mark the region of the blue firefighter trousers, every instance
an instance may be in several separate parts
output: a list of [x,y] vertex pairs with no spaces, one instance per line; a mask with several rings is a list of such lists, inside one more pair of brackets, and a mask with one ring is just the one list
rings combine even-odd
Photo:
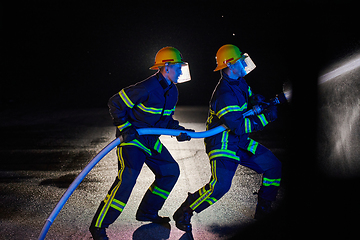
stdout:
[[259,197],[273,202],[276,198],[281,179],[281,163],[270,150],[259,144],[255,155],[251,154],[241,149],[238,150],[236,155],[240,157],[240,161],[238,162],[233,161],[225,157],[219,157],[211,159],[211,181],[194,193],[189,195],[186,201],[190,206],[191,209],[198,213],[202,211],[217,201],[228,192],[231,186],[232,180],[236,170],[239,164],[247,167],[257,172],[263,174],[263,181],[259,191]]
[[118,174],[106,197],[101,203],[93,219],[92,224],[94,227],[106,228],[115,221],[124,209],[144,163],[148,166],[155,175],[155,180],[145,194],[139,208],[143,213],[152,214],[156,214],[160,210],[179,177],[180,171],[177,163],[170,154],[168,150],[163,145],[161,153],[153,151],[150,154],[135,146],[117,146],[118,166]]

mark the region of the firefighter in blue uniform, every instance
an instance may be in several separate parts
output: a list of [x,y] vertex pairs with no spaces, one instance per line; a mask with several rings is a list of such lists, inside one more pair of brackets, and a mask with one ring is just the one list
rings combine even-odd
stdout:
[[[155,65],[150,68],[159,70],[156,74],[141,82],[123,89],[118,93],[111,97],[108,104],[113,123],[116,127],[116,137],[122,136],[123,140],[116,150],[118,161],[118,174],[106,197],[101,203],[93,219],[89,229],[94,239],[107,239],[106,230],[118,217],[124,209],[144,163],[150,168],[155,175],[155,180],[146,192],[140,204],[135,218],[140,221],[148,221],[158,223],[166,223],[170,221],[170,217],[162,217],[157,214],[168,197],[179,176],[179,166],[159,139],[159,135],[150,135],[138,136],[136,129],[141,128],[159,128],[184,129],[173,117],[178,97],[178,91],[175,85],[182,74],[182,69],[188,67],[187,63],[183,62],[180,52],[172,47],[165,47],[156,54]],[[190,136],[182,132],[177,138],[178,141],[190,140]]]
[[178,228],[184,231],[191,231],[191,225],[190,220],[194,211],[199,213],[210,206],[217,202],[230,188],[232,180],[238,165],[240,164],[263,174],[262,185],[258,193],[258,201],[255,214],[255,218],[259,219],[263,217],[271,211],[271,202],[275,200],[281,179],[281,162],[274,156],[272,152],[257,142],[249,138],[249,133],[261,130],[270,122],[274,121],[277,117],[277,110],[275,106],[267,108],[261,114],[245,117],[242,114],[250,107],[250,103],[255,104],[264,100],[261,95],[254,95],[243,77],[251,70],[251,66],[247,66],[246,61],[247,54],[242,54],[236,46],[228,44],[221,47],[218,51],[216,56],[217,60],[217,67],[214,71],[222,70],[221,72],[222,76],[214,92],[210,101],[210,108],[207,123],[207,131],[221,125],[225,125],[227,129],[223,132],[205,139],[206,151],[209,157],[211,165],[211,181],[194,193],[189,193],[187,198],[174,214],[173,217]]

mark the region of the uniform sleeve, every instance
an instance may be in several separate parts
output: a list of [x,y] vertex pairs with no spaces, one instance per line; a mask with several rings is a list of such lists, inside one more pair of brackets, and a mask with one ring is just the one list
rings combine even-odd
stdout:
[[257,115],[244,118],[242,114],[246,112],[247,108],[247,103],[244,97],[239,106],[238,100],[237,102],[237,97],[232,94],[228,92],[217,97],[217,101],[213,104],[212,108],[218,118],[233,132],[237,135],[240,135],[261,130],[269,123],[264,115],[264,114]]
[[184,130],[185,128],[186,127],[180,126],[179,121],[173,119],[171,115],[171,118],[167,126],[167,128],[172,129]]
[[148,96],[148,91],[142,86],[134,85],[123,89],[118,93],[114,95],[110,98],[108,103],[109,111],[113,121],[113,124],[121,131],[128,127],[132,125],[128,120],[128,115],[132,108],[136,106],[137,104],[142,102],[146,100]]

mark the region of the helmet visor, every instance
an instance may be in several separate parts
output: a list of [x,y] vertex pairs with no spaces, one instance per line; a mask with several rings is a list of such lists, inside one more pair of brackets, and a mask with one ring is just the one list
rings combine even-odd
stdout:
[[256,66],[250,57],[247,53],[244,53],[243,55],[244,59],[241,60],[241,62],[245,70],[246,74],[250,73],[250,72],[256,68]]
[[191,80],[190,70],[189,69],[189,64],[185,62],[183,64],[182,62],[181,69],[181,74],[178,79],[177,83],[181,83],[186,82]]

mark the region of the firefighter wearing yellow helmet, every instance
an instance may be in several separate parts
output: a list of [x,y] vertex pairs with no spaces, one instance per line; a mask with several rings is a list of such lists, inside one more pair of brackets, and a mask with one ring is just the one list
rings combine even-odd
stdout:
[[[146,192],[136,213],[136,219],[140,221],[147,221],[157,223],[166,223],[170,221],[170,217],[162,217],[157,214],[167,199],[179,176],[179,166],[169,152],[156,135],[138,135],[136,129],[141,128],[167,128],[185,130],[189,130],[179,125],[179,121],[172,119],[178,98],[178,92],[176,84],[182,75],[182,68],[189,65],[182,60],[180,52],[172,47],[165,47],[156,54],[155,63],[150,69],[159,70],[154,75],[136,84],[123,89],[111,97],[108,103],[109,111],[116,129],[116,137],[122,137],[122,143],[117,147],[118,167],[118,174],[106,197],[101,203],[93,219],[89,229],[94,240],[107,239],[106,230],[118,217],[124,209],[144,163],[150,168],[155,175],[155,180]],[[184,133],[176,137],[178,141],[189,141],[191,137]]]
[[184,60],[183,62],[181,54],[176,48],[170,47],[165,47],[160,50],[157,53],[155,57],[155,64],[149,69],[155,70],[159,68],[160,67],[165,66],[166,62],[168,64],[184,63]]
[[217,66],[214,71],[218,71],[226,68],[237,63],[241,64],[242,69],[243,68],[242,72],[241,77],[243,77],[255,69],[256,66],[251,59],[247,53],[242,53],[237,46],[230,44],[226,44],[219,49],[216,54]]
[[173,65],[176,71],[177,72],[173,75],[169,76],[171,80],[175,83],[180,83],[191,80],[191,78],[188,63],[187,63],[183,61],[181,53],[175,48],[171,47],[165,47],[158,51],[155,58],[155,64],[149,69],[156,70],[158,69],[163,70],[161,69],[167,70],[168,65]]
[[197,191],[189,194],[184,202],[173,215],[177,227],[184,231],[191,231],[192,227],[190,221],[193,212],[199,213],[213,205],[222,197],[227,193],[230,188],[233,177],[239,164],[249,168],[263,175],[262,185],[258,192],[258,202],[255,214],[256,219],[262,218],[271,211],[271,202],[275,200],[281,179],[281,163],[271,151],[249,137],[250,133],[264,129],[264,127],[277,118],[277,111],[275,106],[270,107],[258,115],[246,116],[243,115],[251,105],[255,105],[264,100],[261,95],[254,95],[243,77],[254,69],[255,65],[247,54],[243,54],[235,45],[228,44],[221,47],[216,53],[217,65],[215,71],[222,70],[221,78],[213,93],[210,102],[209,116],[205,127],[210,130],[224,124],[227,128],[222,132],[213,136],[205,138],[206,151],[209,157],[211,164],[211,177],[210,181]]

